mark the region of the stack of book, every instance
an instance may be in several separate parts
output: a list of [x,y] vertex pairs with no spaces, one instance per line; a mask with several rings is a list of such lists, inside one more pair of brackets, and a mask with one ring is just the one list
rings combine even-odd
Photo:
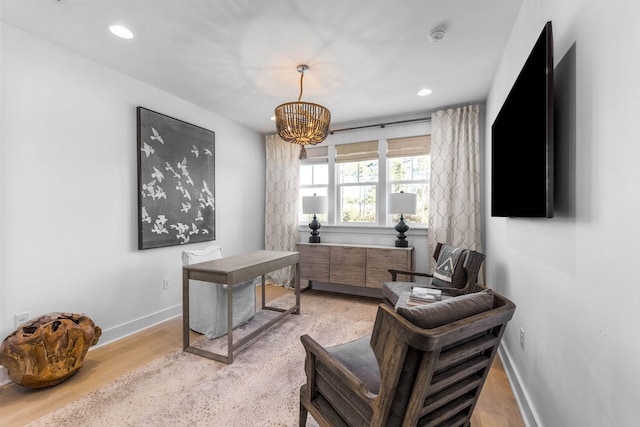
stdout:
[[413,287],[409,299],[410,302],[419,303],[431,302],[440,301],[442,298],[442,291],[437,289],[418,287]]

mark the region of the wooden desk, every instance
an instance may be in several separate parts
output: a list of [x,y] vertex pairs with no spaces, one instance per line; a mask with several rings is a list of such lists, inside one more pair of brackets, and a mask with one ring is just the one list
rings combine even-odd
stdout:
[[[260,250],[255,252],[189,265],[183,267],[183,351],[229,364],[233,363],[233,352],[244,345],[256,336],[282,319],[289,314],[300,314],[300,281],[299,252],[271,251]],[[190,346],[189,313],[189,279],[212,282],[212,286],[228,285],[228,312],[227,355],[220,354]],[[232,302],[233,286],[258,276],[262,276],[262,309],[266,309],[279,312],[279,315],[250,333],[235,344],[233,342],[233,315]],[[296,268],[295,279],[295,290],[296,300],[294,305],[287,309],[265,306],[265,274],[295,264]]]

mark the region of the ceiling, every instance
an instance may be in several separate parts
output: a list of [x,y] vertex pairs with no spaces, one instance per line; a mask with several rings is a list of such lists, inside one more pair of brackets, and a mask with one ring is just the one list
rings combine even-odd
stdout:
[[[273,133],[276,125],[270,119],[277,104],[298,100],[299,90],[298,64],[307,64],[311,69],[305,73],[303,100],[327,106],[332,112],[332,128],[366,119],[397,116],[428,111],[444,106],[485,100],[501,55],[508,39],[522,0],[138,0],[1,0],[0,16],[3,22],[37,35],[77,53],[260,132]],[[136,36],[128,41],[113,36],[106,27],[115,23],[126,25]],[[429,33],[435,29],[446,29],[445,37],[437,43],[430,42]],[[432,95],[419,98],[417,91],[426,87],[432,89]]]

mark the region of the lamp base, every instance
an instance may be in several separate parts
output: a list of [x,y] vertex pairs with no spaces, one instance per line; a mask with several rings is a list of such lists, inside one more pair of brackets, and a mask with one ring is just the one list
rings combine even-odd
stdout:
[[309,238],[309,243],[320,243],[321,241],[318,229],[322,227],[317,219],[315,214],[314,213],[313,219],[310,224],[309,222],[309,227],[312,231],[311,230],[311,235]]
[[394,228],[398,233],[397,238],[395,241],[395,247],[408,247],[408,242],[406,238],[405,232],[409,230],[409,226],[404,222],[404,218],[402,214],[401,215],[400,220]]
[[395,241],[395,247],[408,247],[408,242],[407,240],[397,239]]

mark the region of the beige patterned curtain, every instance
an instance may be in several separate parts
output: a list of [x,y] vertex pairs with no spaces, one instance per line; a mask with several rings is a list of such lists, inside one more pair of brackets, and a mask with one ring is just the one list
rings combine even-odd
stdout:
[[[265,206],[265,250],[297,251],[298,223],[299,183],[299,158],[300,146],[295,144],[287,143],[275,135],[268,135],[266,139],[266,183]],[[292,287],[295,279],[295,271],[293,267],[289,267],[267,274],[267,280],[271,283],[288,287]]]
[[432,114],[432,136],[428,242],[430,251],[429,260],[437,242],[457,245],[482,252],[480,201],[479,144],[479,106],[476,105],[438,111]]

